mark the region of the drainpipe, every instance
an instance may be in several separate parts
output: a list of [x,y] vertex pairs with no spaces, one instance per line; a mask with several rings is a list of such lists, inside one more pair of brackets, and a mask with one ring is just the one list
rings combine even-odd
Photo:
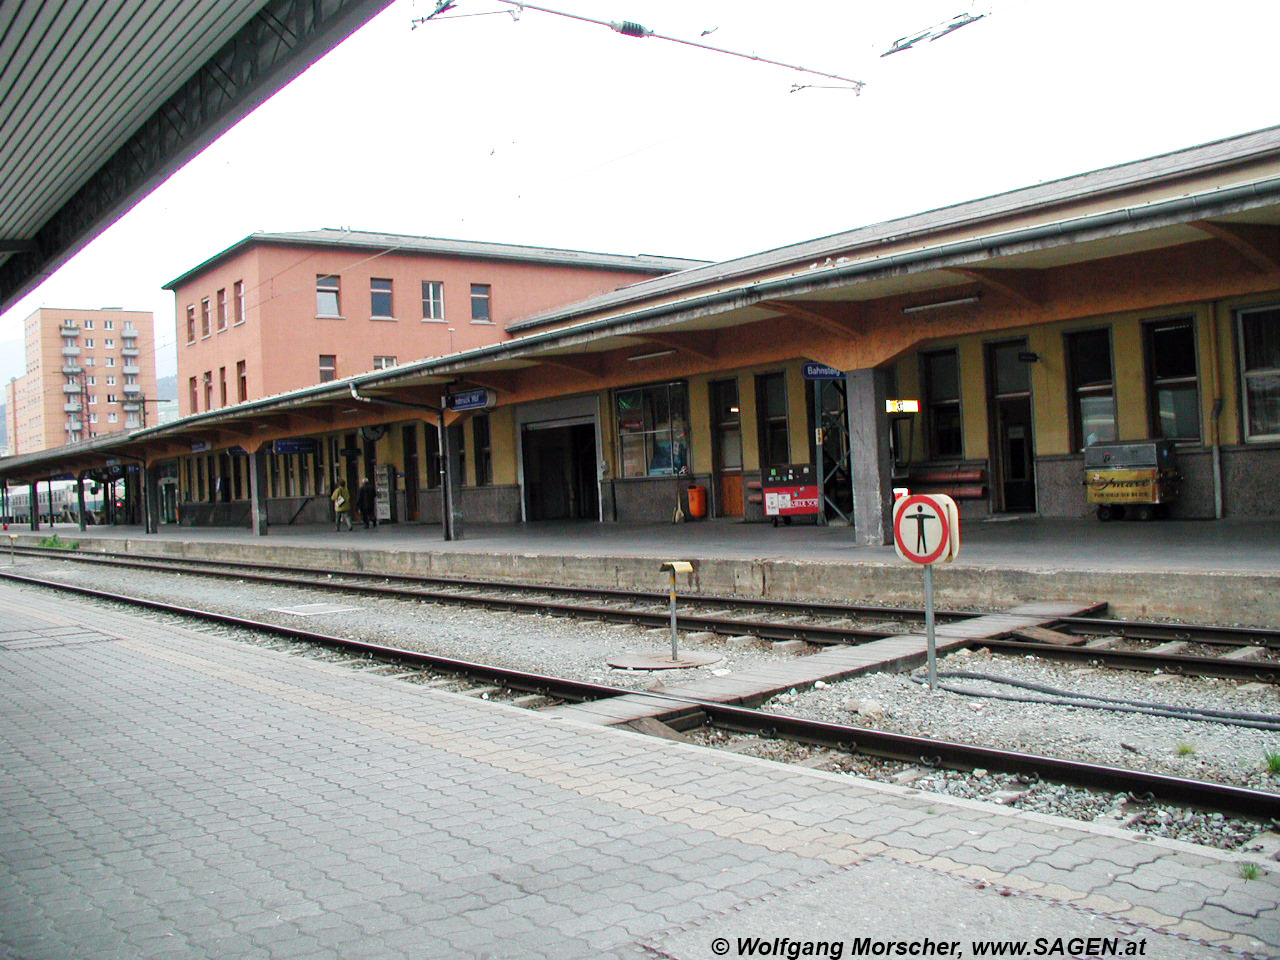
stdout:
[[357,386],[354,382],[349,385],[350,396],[355,400],[370,404],[381,404],[431,412],[438,415],[439,447],[441,462],[441,503],[443,539],[449,541],[462,538],[460,518],[455,514],[455,506],[449,466],[450,462],[444,419],[445,410],[438,406],[382,397],[373,397],[362,395],[358,392]]

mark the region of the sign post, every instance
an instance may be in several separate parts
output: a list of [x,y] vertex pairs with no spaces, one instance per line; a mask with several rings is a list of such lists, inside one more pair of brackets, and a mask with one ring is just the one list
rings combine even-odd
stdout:
[[936,689],[936,647],[932,564],[939,562],[949,562],[958,554],[960,547],[960,524],[956,503],[948,495],[918,495],[901,496],[893,506],[893,531],[896,551],[902,558],[923,566],[925,605],[928,683],[931,690]]
[[844,372],[826,365],[814,362],[808,362],[803,365],[802,371],[805,379],[813,383],[814,407],[816,484],[819,509],[817,520],[818,525],[826,525],[826,514],[823,503],[826,499],[825,482],[825,461],[824,456],[825,434],[823,427],[823,394],[826,381],[844,379]]

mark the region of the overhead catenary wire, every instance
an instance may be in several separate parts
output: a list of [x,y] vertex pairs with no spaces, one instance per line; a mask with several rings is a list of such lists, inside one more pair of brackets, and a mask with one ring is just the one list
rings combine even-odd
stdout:
[[[668,35],[660,34],[638,23],[630,21],[606,21],[568,12],[526,3],[521,0],[497,0],[521,10],[527,9],[588,23],[607,27],[622,35],[638,38],[650,37],[716,53],[723,54],[843,82],[850,85],[842,89],[850,89],[859,94],[866,83],[859,80],[794,64]],[[456,7],[452,0],[440,0],[434,12],[414,23],[429,21]]]

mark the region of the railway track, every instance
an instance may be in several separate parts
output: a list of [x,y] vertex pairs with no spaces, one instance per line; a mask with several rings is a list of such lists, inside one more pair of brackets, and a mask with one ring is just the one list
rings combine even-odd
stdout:
[[[917,765],[964,770],[985,769],[1259,819],[1280,819],[1280,794],[1115,767],[819,721],[672,694],[646,692],[644,696],[670,702],[671,708],[662,720],[681,730],[704,724],[728,730],[809,744],[837,751]],[[0,577],[16,582],[133,606],[325,647],[361,659],[364,666],[371,661],[439,675],[463,677],[498,690],[514,692],[546,702],[577,702],[635,695],[635,691],[600,683],[586,682],[446,657],[99,590],[0,570]]]
[[[670,624],[666,594],[661,592],[422,576],[327,571],[305,566],[283,566],[234,561],[160,557],[139,558],[132,555],[23,547],[16,550],[20,555],[161,572],[199,575],[397,599],[467,604],[501,610],[542,613],[662,628]],[[1010,635],[983,639],[980,645],[1002,653],[1037,656],[1106,667],[1280,684],[1280,630],[1117,620],[1098,617],[1065,617],[1056,622],[1054,630],[1081,637],[1104,638],[1123,642],[1124,648],[1098,644],[1098,639],[1076,646],[1030,642]],[[885,606],[688,594],[680,599],[678,628],[728,636],[748,635],[771,641],[798,640],[815,645],[854,644],[923,630],[923,610]],[[975,611],[945,610],[936,614],[942,626],[979,615]]]

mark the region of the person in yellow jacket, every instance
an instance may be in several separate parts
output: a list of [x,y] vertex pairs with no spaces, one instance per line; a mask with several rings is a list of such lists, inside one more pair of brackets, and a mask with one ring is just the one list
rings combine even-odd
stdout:
[[351,517],[352,499],[348,488],[344,480],[339,479],[331,494],[331,500],[333,504],[335,513],[335,530],[340,531],[345,523],[346,531],[351,531],[353,527]]

